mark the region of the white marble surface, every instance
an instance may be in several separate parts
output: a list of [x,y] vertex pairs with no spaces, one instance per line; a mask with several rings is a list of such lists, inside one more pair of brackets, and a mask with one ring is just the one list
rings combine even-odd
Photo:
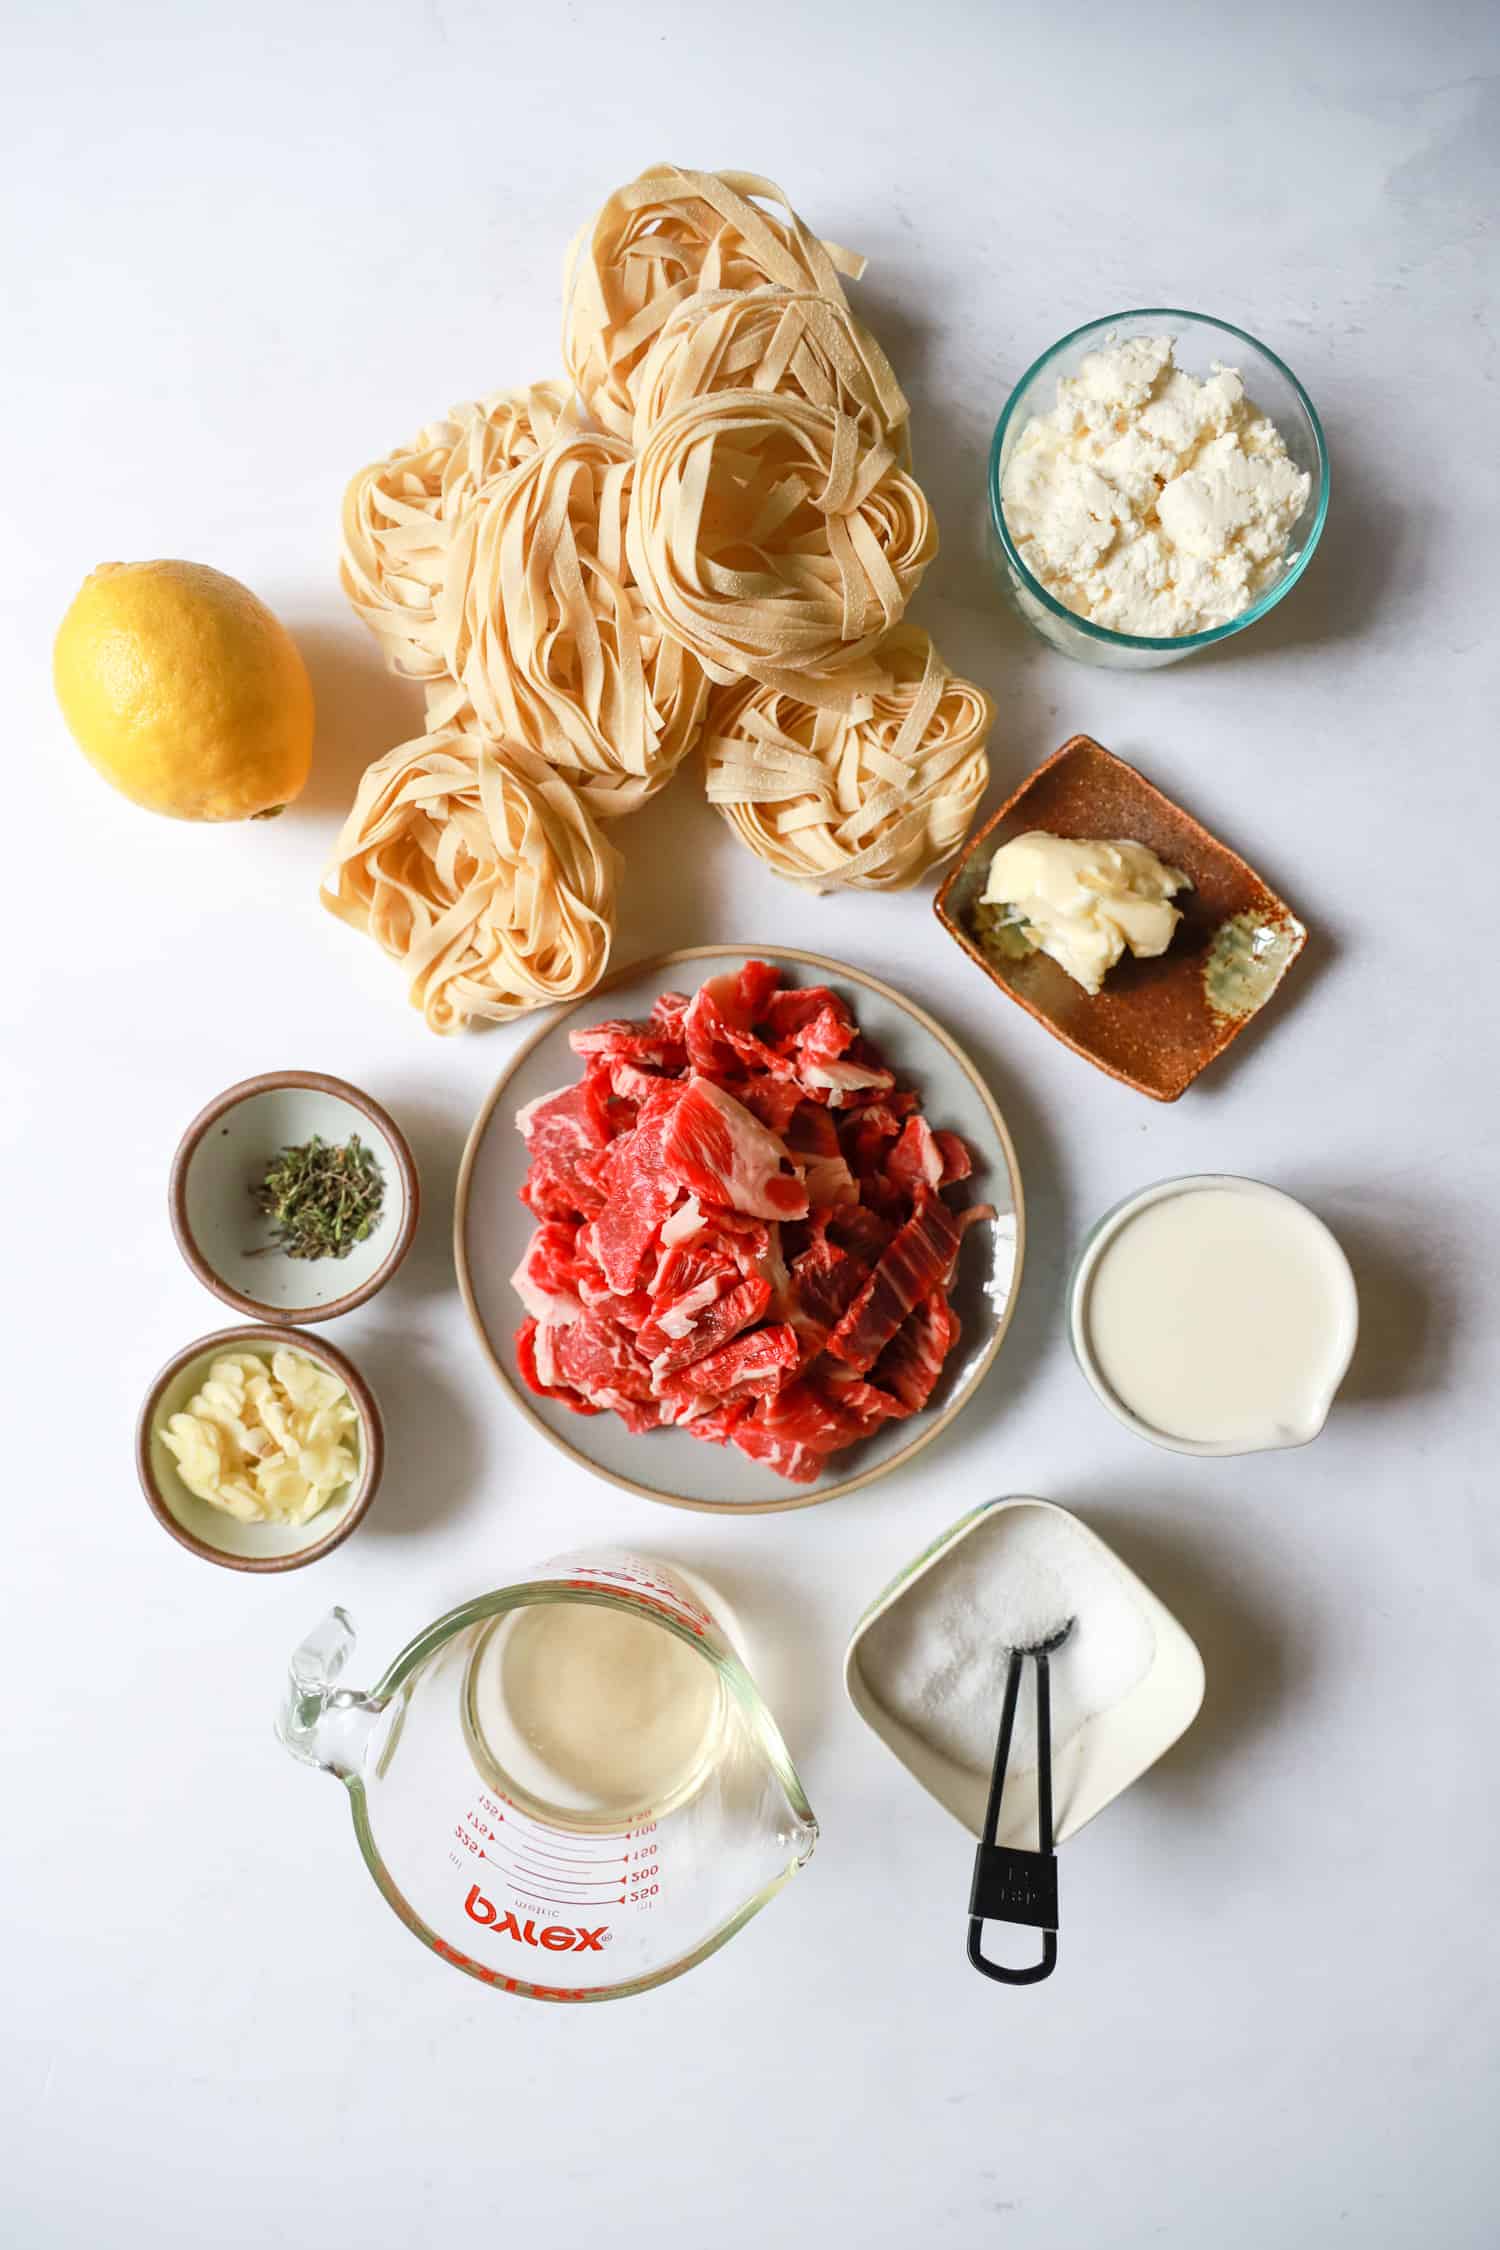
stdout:
[[[758,6],[730,51],[709,8],[136,5],[12,5],[0,102],[8,384],[5,931],[7,1345],[1,2235],[19,2250],[457,2244],[548,2232],[559,2244],[1056,2246],[1483,2245],[1495,2240],[1497,1967],[1495,1342],[1495,447],[1495,25],[1478,6],[1045,9]],[[334,583],[334,524],[345,474],[456,398],[552,369],[563,243],[608,186],[661,155],[766,170],[826,232],[871,254],[866,304],[905,377],[945,543],[916,611],[999,698],[995,782],[1007,787],[1077,728],[1136,758],[1283,885],[1317,935],[1285,1004],[1177,1108],[1159,1109],[1103,1080],[998,1001],[941,940],[926,899],[803,901],[742,856],[684,783],[633,827],[618,957],[709,938],[805,942],[892,975],[940,1012],[989,1069],[1022,1153],[1033,1239],[1017,1324],[984,1395],[918,1469],[827,1510],[736,1524],[675,1514],[569,1474],[490,1387],[451,1284],[446,1213],[462,1136],[513,1035],[438,1044],[403,1005],[395,970],[319,911],[314,878],[361,762],[414,729]],[[824,1831],[812,1868],[709,1967],[637,2003],[576,2013],[511,2003],[448,1974],[402,1932],[362,1873],[337,1792],[281,1755],[269,1721],[289,1648],[333,1599],[353,1609],[373,1668],[435,1612],[558,1546],[609,1534],[700,1564],[741,1606]],[[357,1540],[307,1573],[247,1583],[171,1547],[134,1488],[130,1424],[153,1368],[220,1315],[172,1249],[163,1189],[172,1143],[201,1100],[247,1071],[303,1063],[353,1077],[389,1103],[417,1141],[428,1212],[401,1284],[330,1331],[379,1384],[394,1441],[384,1494]],[[1208,1703],[1181,1749],[1064,1853],[1061,1972],[1030,1994],[991,1989],[962,1960],[969,1848],[845,1707],[838,1665],[851,1620],[892,1571],[970,1502],[1010,1489],[1077,1505],[1181,1612],[1208,1659]],[[1164,300],[1225,315],[1284,350],[1324,413],[1334,465],[1331,522],[1307,581],[1263,631],[1178,671],[1124,680],[1055,658],[999,612],[977,544],[984,446],[1010,380],[1061,331],[1112,308]],[[1065,1263],[1089,1219],[1143,1180],[1197,1167],[1253,1171],[1308,1197],[1346,1241],[1364,1289],[1365,1334],[1344,1401],[1310,1452],[1201,1464],[1143,1448],[1096,1406],[1070,1363],[1059,1318]],[[307,800],[274,827],[190,832],[114,799],[68,744],[49,696],[50,634],[94,562],[162,554],[202,558],[250,581],[300,634],[321,698],[321,752]]]

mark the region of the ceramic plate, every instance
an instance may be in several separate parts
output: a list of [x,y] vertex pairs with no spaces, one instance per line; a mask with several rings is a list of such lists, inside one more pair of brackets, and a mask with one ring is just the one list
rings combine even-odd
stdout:
[[[1021,1271],[1023,1226],[1020,1179],[1004,1119],[973,1066],[939,1024],[889,986],[830,959],[780,948],[716,946],[685,950],[627,970],[545,1024],[514,1056],[475,1120],[460,1173],[455,1213],[455,1254],[461,1289],[486,1355],[518,1406],[561,1450],[609,1480],[652,1499],[699,1509],[756,1512],[810,1505],[847,1493],[906,1462],[960,1411],[993,1361],[1008,1324]],[[709,1445],[671,1428],[632,1436],[613,1415],[583,1416],[525,1389],[514,1352],[514,1332],[523,1315],[509,1281],[524,1252],[533,1221],[517,1195],[526,1173],[526,1148],[513,1120],[521,1106],[578,1078],[581,1068],[567,1041],[571,1028],[610,1017],[644,1017],[661,991],[687,990],[749,957],[777,963],[789,983],[826,983],[844,998],[903,1083],[918,1089],[930,1124],[959,1131],[975,1156],[975,1174],[956,1194],[995,1205],[996,1221],[974,1226],[966,1236],[952,1298],[963,1328],[930,1406],[838,1457],[817,1484],[793,1486],[731,1448]]]
[[[992,981],[1069,1047],[1117,1079],[1158,1101],[1175,1101],[1273,996],[1306,942],[1307,931],[1291,910],[1238,855],[1130,766],[1087,736],[1077,736],[1046,761],[970,841],[936,894],[935,911],[946,930]],[[1110,973],[1100,994],[1091,997],[1053,960],[1039,951],[999,961],[980,947],[970,922],[996,847],[1032,829],[1068,837],[1136,840],[1188,876],[1192,888],[1176,897],[1183,919],[1165,956],[1141,961],[1127,954]]]

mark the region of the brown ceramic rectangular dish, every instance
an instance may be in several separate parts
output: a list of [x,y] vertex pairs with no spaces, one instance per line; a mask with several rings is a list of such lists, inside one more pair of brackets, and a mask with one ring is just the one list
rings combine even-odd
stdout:
[[[1087,736],[1075,736],[1032,774],[970,842],[938,891],[934,907],[942,925],[991,980],[1070,1048],[1119,1080],[1158,1101],[1174,1101],[1268,1001],[1307,940],[1303,924],[1246,863],[1130,766]],[[1193,889],[1177,898],[1184,917],[1165,956],[1148,961],[1125,954],[1097,996],[1089,996],[1054,960],[1038,951],[1017,960],[997,960],[982,949],[970,923],[996,847],[1034,829],[1072,838],[1135,840],[1187,875]]]

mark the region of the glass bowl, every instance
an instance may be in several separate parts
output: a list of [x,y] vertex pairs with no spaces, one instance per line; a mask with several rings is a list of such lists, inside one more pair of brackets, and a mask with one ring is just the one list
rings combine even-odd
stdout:
[[[1319,541],[1328,508],[1329,472],[1325,440],[1318,416],[1299,380],[1278,356],[1243,330],[1182,309],[1145,308],[1112,315],[1074,330],[1037,359],[1015,386],[996,427],[987,471],[991,554],[1002,587],[1025,621],[1062,654],[1097,666],[1145,671],[1169,664],[1242,632],[1273,609],[1299,579]],[[1054,409],[1058,377],[1075,375],[1085,355],[1108,339],[1122,340],[1171,332],[1178,366],[1202,379],[1215,361],[1239,370],[1249,398],[1279,429],[1294,465],[1311,475],[1309,498],[1291,534],[1277,577],[1255,602],[1226,624],[1170,639],[1129,635],[1096,624],[1072,611],[1043,588],[1021,559],[1007,529],[1001,498],[1001,481],[1017,437],[1034,415]]]

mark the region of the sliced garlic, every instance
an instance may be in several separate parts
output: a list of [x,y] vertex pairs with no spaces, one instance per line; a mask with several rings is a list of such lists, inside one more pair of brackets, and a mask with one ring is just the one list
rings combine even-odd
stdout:
[[302,1353],[282,1347],[267,1361],[252,1353],[225,1353],[213,1361],[203,1384],[184,1410],[168,1416],[158,1433],[175,1458],[182,1481],[195,1496],[244,1522],[273,1521],[297,1526],[310,1520],[358,1473],[358,1414],[346,1388],[329,1370]]

